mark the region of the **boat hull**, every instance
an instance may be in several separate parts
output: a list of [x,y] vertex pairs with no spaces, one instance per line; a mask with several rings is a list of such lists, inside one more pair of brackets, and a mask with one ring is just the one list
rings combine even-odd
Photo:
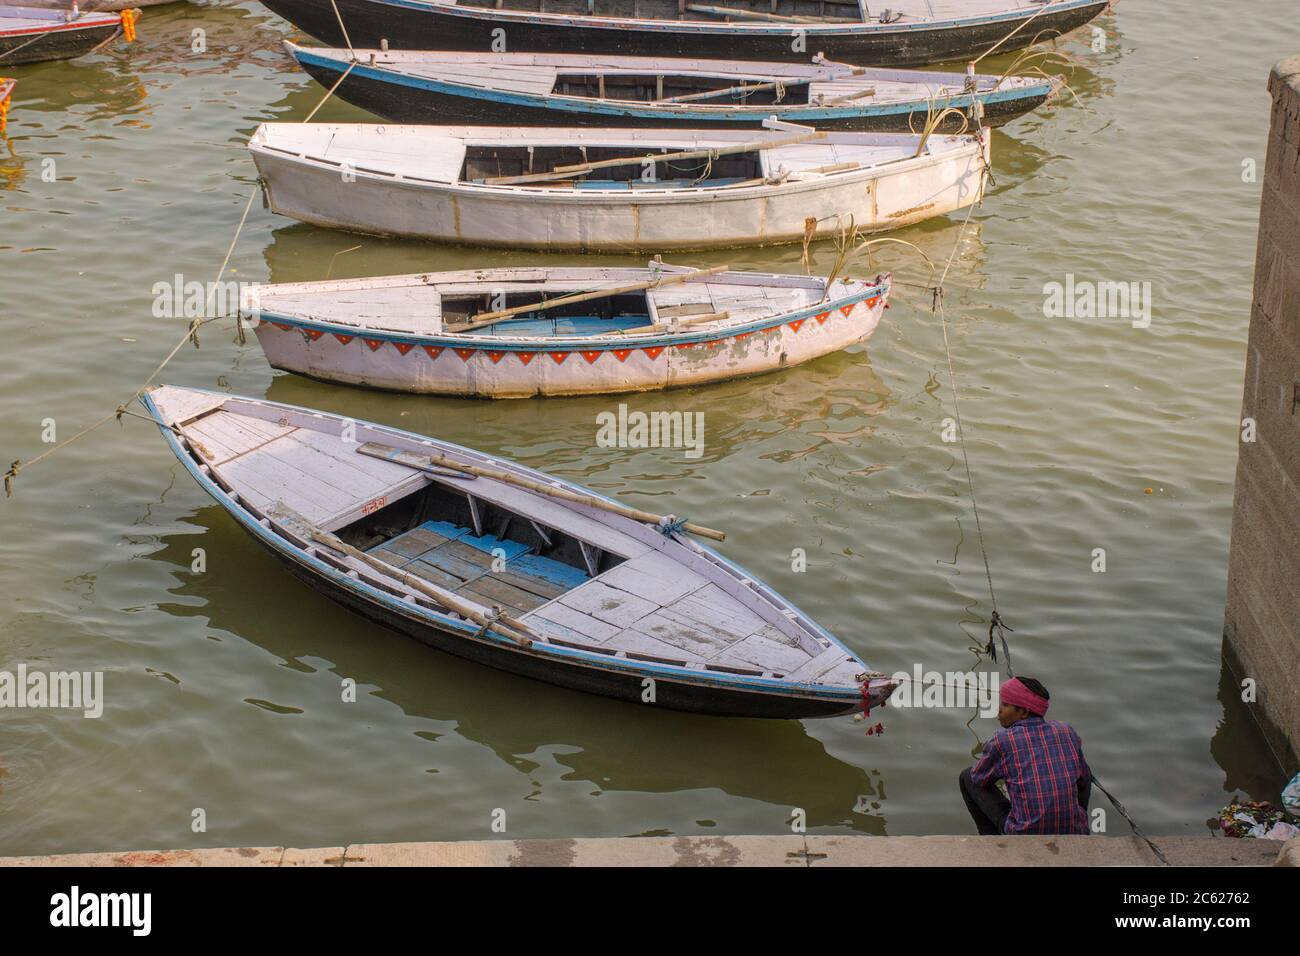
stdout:
[[[832,59],[868,66],[911,66],[973,58],[1003,40],[998,52],[1011,52],[1069,32],[1091,21],[1109,6],[1109,0],[1089,0],[1031,18],[1029,10],[1015,16],[986,17],[910,26],[867,24],[807,25],[804,44],[793,42],[789,23],[761,25],[689,20],[689,26],[671,21],[624,20],[540,15],[451,5],[396,3],[385,0],[337,0],[338,17],[328,0],[264,0],[264,5],[315,38],[335,46],[378,47],[385,41],[392,49],[487,51],[498,49],[503,34],[511,51],[710,57],[723,50],[733,59],[802,61],[818,50]],[[339,25],[339,16],[347,29],[346,39]]]
[[[0,66],[6,66],[74,58],[90,52],[100,44],[112,38],[120,28],[115,21],[86,26],[72,24],[62,25],[55,28],[0,34]],[[0,29],[4,25],[0,19]]]
[[417,342],[367,337],[367,333],[340,336],[271,316],[263,318],[254,330],[271,366],[325,381],[393,391],[466,397],[506,398],[621,393],[692,386],[767,373],[807,362],[866,340],[875,331],[885,306],[884,296],[878,294],[869,299],[791,314],[761,330],[740,333],[722,329],[716,339],[674,344],[669,339],[627,343],[627,347],[566,345],[528,344],[493,344],[459,349],[446,338]]
[[[183,447],[148,394],[143,399],[170,448],[197,483],[264,548],[309,587],[355,613],[457,657],[558,686],[648,706],[719,716],[788,719],[830,717],[858,712],[865,702],[858,687],[819,687],[792,683],[783,687],[769,680],[700,671],[681,677],[659,665],[641,663],[625,658],[560,652],[560,648],[523,647],[491,632],[484,634],[472,623],[433,613],[421,613],[415,607],[300,550],[270,529],[269,523],[257,519],[212,478]],[[871,707],[893,691],[891,683],[873,683]],[[288,406],[277,406],[289,413],[303,412]],[[647,690],[653,688],[653,701],[646,701]]]
[[[674,122],[695,128],[760,128],[766,115],[777,114],[783,121],[811,125],[817,128],[880,132],[910,132],[924,128],[930,104],[923,102],[876,107],[838,108],[786,108],[744,113],[700,110],[675,114],[630,108],[605,108],[599,111],[548,106],[545,97],[513,97],[508,103],[489,97],[489,91],[448,81],[415,84],[396,81],[364,66],[355,67],[335,90],[334,96],[392,122],[455,125],[577,126],[628,128],[664,127]],[[978,96],[984,107],[983,126],[998,127],[1043,105],[1051,97],[1049,89],[1039,88],[1034,91]],[[298,60],[301,68],[326,88],[334,89],[346,68],[305,58]],[[935,113],[949,107],[970,111],[969,95],[935,101]],[[958,132],[964,120],[951,115],[935,129],[939,132]]]
[[273,211],[314,225],[373,235],[419,239],[470,246],[520,248],[553,251],[657,252],[787,244],[805,241],[809,219],[814,220],[812,238],[835,237],[850,218],[860,232],[885,232],[956,211],[980,201],[988,158],[987,130],[980,147],[948,151],[931,157],[806,181],[713,189],[644,191],[634,196],[622,191],[514,189],[401,179],[354,169],[345,184],[338,166],[250,145]]
[[398,613],[332,584],[285,553],[262,542],[299,580],[354,613],[406,635],[430,647],[476,663],[557,686],[650,707],[658,707],[713,716],[782,719],[822,718],[846,715],[861,710],[861,700],[822,700],[790,694],[735,690],[712,685],[695,685],[657,676],[654,681],[654,703],[647,703],[642,699],[646,689],[645,675],[576,665],[561,665],[499,645],[470,640],[463,632],[446,631]]

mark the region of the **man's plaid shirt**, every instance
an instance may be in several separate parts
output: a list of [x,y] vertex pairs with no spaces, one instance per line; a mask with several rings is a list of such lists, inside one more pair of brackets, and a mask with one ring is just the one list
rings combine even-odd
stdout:
[[1006,781],[1011,810],[1003,825],[1004,832],[1010,834],[1086,834],[1088,830],[1086,809],[1079,803],[1082,786],[1091,781],[1091,772],[1085,760],[1079,735],[1067,724],[1032,715],[996,732],[971,772],[972,782],[979,786],[992,786],[998,778]]

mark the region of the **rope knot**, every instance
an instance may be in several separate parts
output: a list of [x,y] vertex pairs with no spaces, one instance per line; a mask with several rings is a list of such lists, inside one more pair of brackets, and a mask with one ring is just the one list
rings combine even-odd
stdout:
[[5,474],[3,478],[6,495],[6,497],[12,497],[12,488],[13,480],[17,477],[18,473],[21,469],[21,460],[15,460]]
[[674,515],[668,515],[661,518],[657,526],[659,531],[665,536],[670,537],[675,533],[681,532],[687,523],[688,519],[684,518],[679,519]]

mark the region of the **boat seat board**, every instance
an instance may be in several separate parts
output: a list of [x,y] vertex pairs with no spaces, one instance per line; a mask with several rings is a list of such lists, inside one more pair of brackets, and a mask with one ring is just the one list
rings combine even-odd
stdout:
[[367,502],[394,500],[429,483],[427,477],[397,464],[354,454],[354,446],[326,433],[217,409],[183,427],[182,432],[229,485],[252,504],[263,509],[279,501],[326,530],[333,530]]
[[[649,324],[649,315],[622,314],[608,319],[597,315],[579,316],[562,316],[551,319],[540,317],[500,322],[492,326],[492,334],[545,336],[562,335],[596,335],[631,329]],[[453,325],[448,331],[457,331]]]
[[[590,579],[585,573],[562,562],[536,554],[524,543],[491,535],[474,535],[471,529],[443,521],[426,521],[417,527],[370,548],[369,553],[408,572],[479,603],[500,606],[509,613],[522,614],[540,607]],[[492,571],[493,561],[502,556],[506,562],[503,570]]]
[[[528,615],[527,619],[558,638],[614,652],[697,666],[718,666],[755,672],[787,674],[808,665],[828,649],[797,631],[792,623],[787,630],[769,623],[709,580],[662,553],[652,550],[603,573]],[[833,645],[822,663],[828,671],[847,656]]]
[[385,289],[381,293],[370,289],[332,290],[325,294],[314,292],[283,292],[270,288],[259,295],[259,305],[264,314],[311,319],[360,328],[418,334],[434,334],[441,328],[441,294],[436,290],[424,284],[413,285]]

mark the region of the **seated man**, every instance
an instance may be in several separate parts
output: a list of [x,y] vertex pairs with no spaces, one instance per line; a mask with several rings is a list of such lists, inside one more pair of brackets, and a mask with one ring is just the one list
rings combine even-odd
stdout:
[[[1049,691],[1034,678],[1014,678],[1001,685],[998,720],[1003,729],[994,734],[974,767],[963,770],[959,778],[962,795],[981,835],[1014,834],[1086,834],[1088,830],[1087,811],[1092,777],[1077,733],[1065,723],[1043,719],[1049,705]],[[994,784],[1000,779],[1006,782],[1007,797],[1003,797]]]

